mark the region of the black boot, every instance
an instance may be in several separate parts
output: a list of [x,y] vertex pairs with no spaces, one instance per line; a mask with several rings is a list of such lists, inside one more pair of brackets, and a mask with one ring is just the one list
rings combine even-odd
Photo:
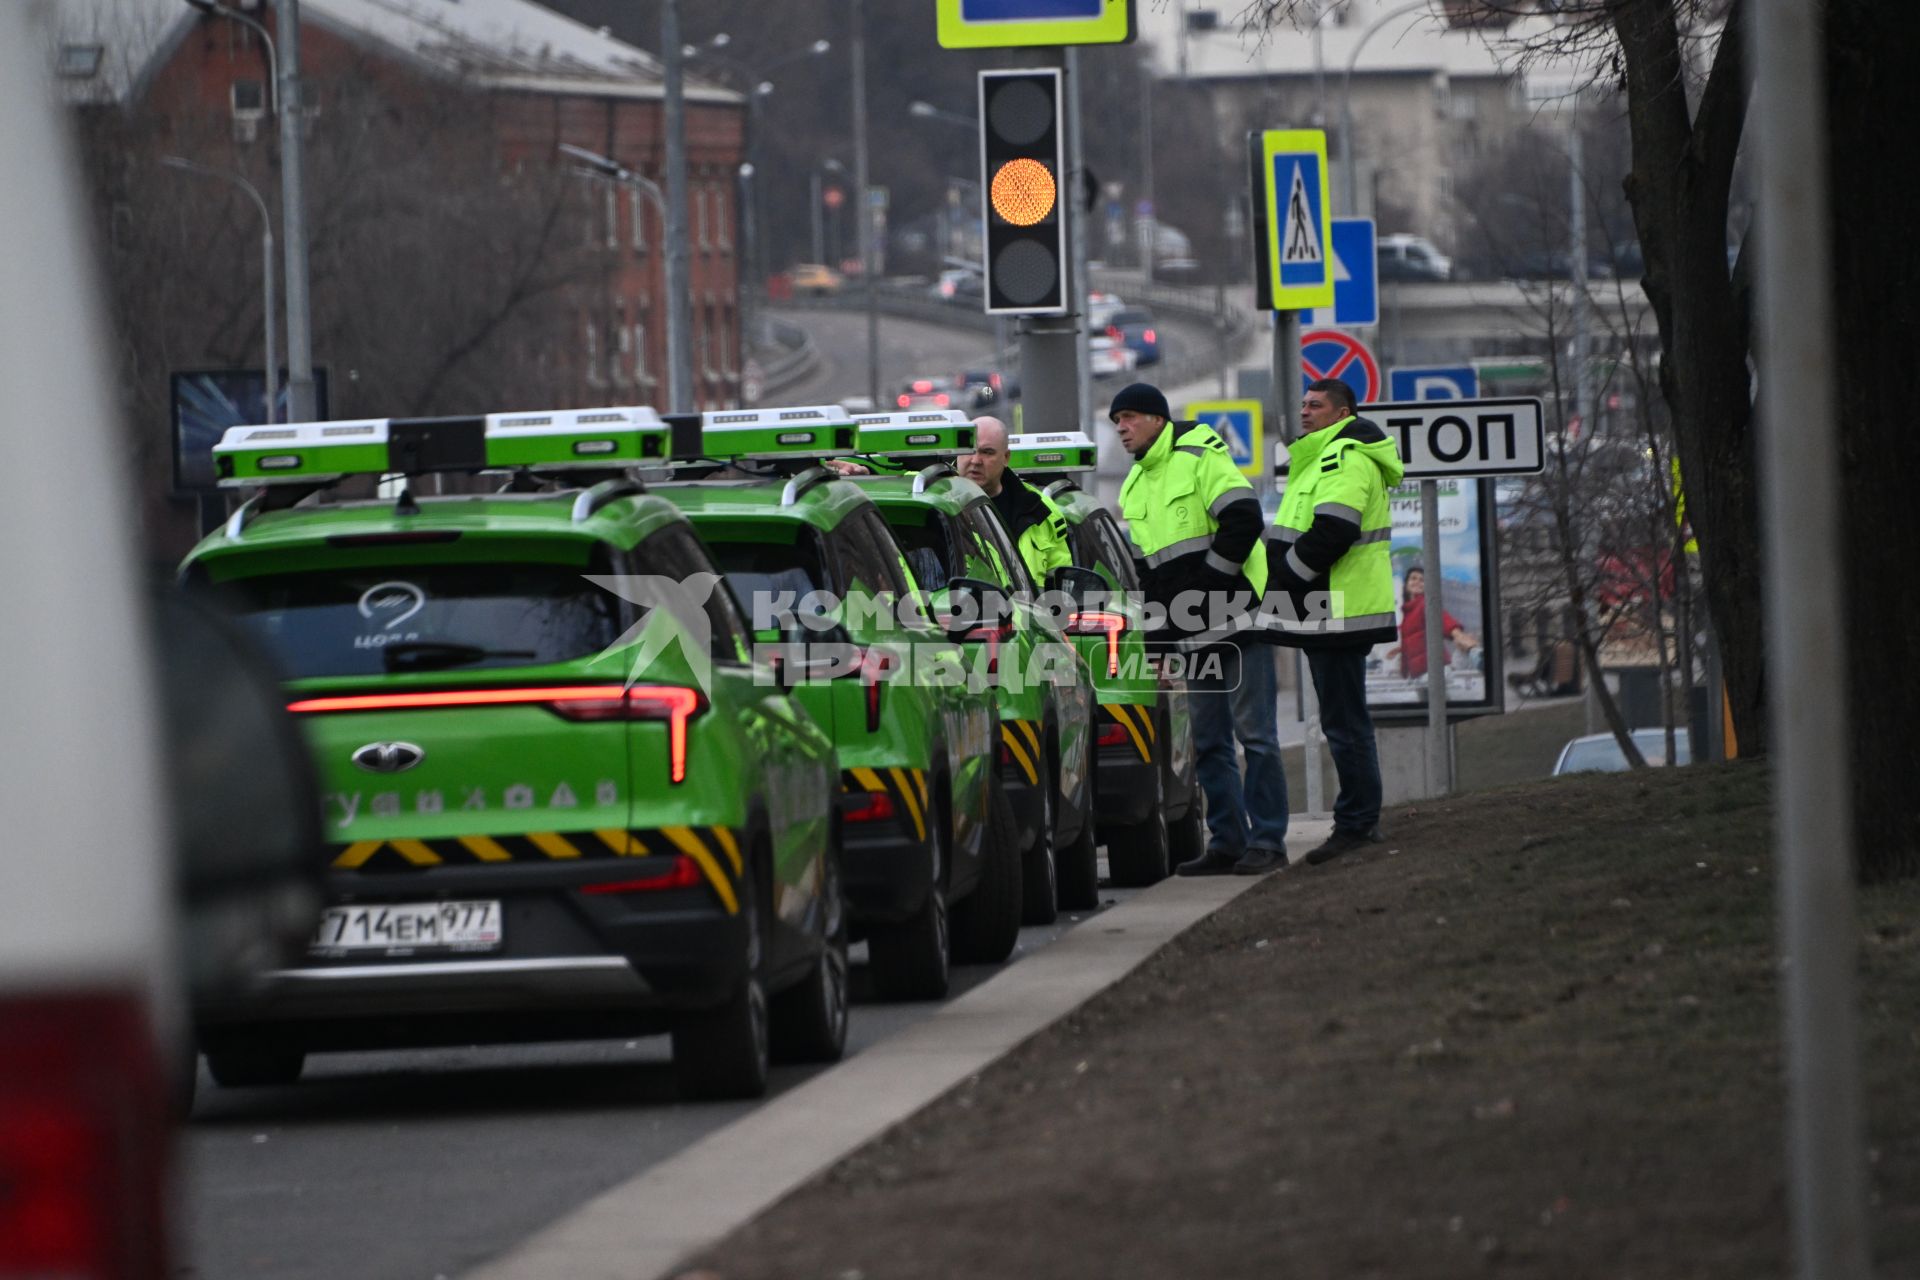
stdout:
[[1268,848],[1253,847],[1232,867],[1235,875],[1259,875],[1271,871],[1285,868],[1289,864],[1285,851]]
[[1382,841],[1382,837],[1377,827],[1361,832],[1336,829],[1325,842],[1307,854],[1304,860],[1310,865],[1321,865],[1349,851]]
[[1210,849],[1199,857],[1180,864],[1175,868],[1175,874],[1181,876],[1204,876],[1232,874],[1236,867],[1236,860],[1233,856],[1216,852]]

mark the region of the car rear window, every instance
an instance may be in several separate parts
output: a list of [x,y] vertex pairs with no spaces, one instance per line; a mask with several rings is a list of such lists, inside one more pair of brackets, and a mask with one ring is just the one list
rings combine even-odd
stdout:
[[419,671],[470,670],[539,665],[586,658],[612,645],[639,615],[616,594],[591,583],[585,574],[612,571],[547,563],[494,563],[483,564],[381,565],[267,574],[230,579],[219,588],[223,606],[274,653],[291,677],[370,676]]
[[[723,541],[703,528],[711,558],[726,581],[750,627],[763,627],[774,614],[774,603],[784,599],[795,602],[812,592],[829,590],[816,538],[810,535],[782,546],[758,541]],[[762,606],[756,613],[756,600]]]
[[1131,309],[1114,312],[1109,319],[1108,324],[1123,326],[1150,325],[1154,322],[1151,313],[1143,310]]

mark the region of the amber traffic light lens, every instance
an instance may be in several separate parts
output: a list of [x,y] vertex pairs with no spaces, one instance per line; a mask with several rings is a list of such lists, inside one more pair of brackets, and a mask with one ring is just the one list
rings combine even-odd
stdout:
[[995,172],[990,183],[990,199],[994,211],[1007,222],[1017,226],[1033,226],[1051,213],[1056,203],[1057,191],[1053,174],[1040,161],[1023,157],[1008,161]]

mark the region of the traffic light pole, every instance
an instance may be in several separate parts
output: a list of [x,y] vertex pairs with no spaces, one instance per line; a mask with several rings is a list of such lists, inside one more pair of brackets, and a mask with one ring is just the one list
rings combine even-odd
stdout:
[[1076,406],[1075,427],[1085,430],[1092,419],[1090,353],[1090,320],[1088,264],[1088,214],[1080,200],[1085,184],[1085,152],[1082,122],[1078,48],[1070,45],[1065,52],[1065,88],[1067,95],[1068,163],[1062,189],[1062,214],[1065,219],[1071,267],[1070,292],[1071,309],[1075,316],[1075,366]]
[[[1301,325],[1298,311],[1274,311],[1270,381],[1275,402],[1273,412],[1277,441],[1288,442],[1297,434],[1293,429],[1304,392],[1304,377],[1301,356]],[[1316,689],[1313,684],[1302,652],[1296,650],[1296,674],[1305,728],[1303,746],[1307,813],[1316,816],[1327,812]]]

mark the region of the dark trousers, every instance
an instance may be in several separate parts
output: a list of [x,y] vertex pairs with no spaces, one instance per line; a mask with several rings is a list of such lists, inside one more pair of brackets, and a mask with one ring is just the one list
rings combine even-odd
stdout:
[[1382,786],[1373,726],[1367,706],[1365,683],[1365,660],[1369,647],[1350,647],[1305,651],[1319,703],[1319,716],[1337,772],[1339,791],[1332,811],[1336,831],[1365,833],[1377,826],[1382,802]]
[[1240,650],[1233,643],[1219,643],[1194,652],[1195,668],[1188,680],[1191,725],[1196,761],[1196,775],[1206,797],[1206,822],[1209,832],[1208,853],[1237,860],[1248,850],[1248,823],[1246,801],[1234,740],[1233,690],[1241,679]]

